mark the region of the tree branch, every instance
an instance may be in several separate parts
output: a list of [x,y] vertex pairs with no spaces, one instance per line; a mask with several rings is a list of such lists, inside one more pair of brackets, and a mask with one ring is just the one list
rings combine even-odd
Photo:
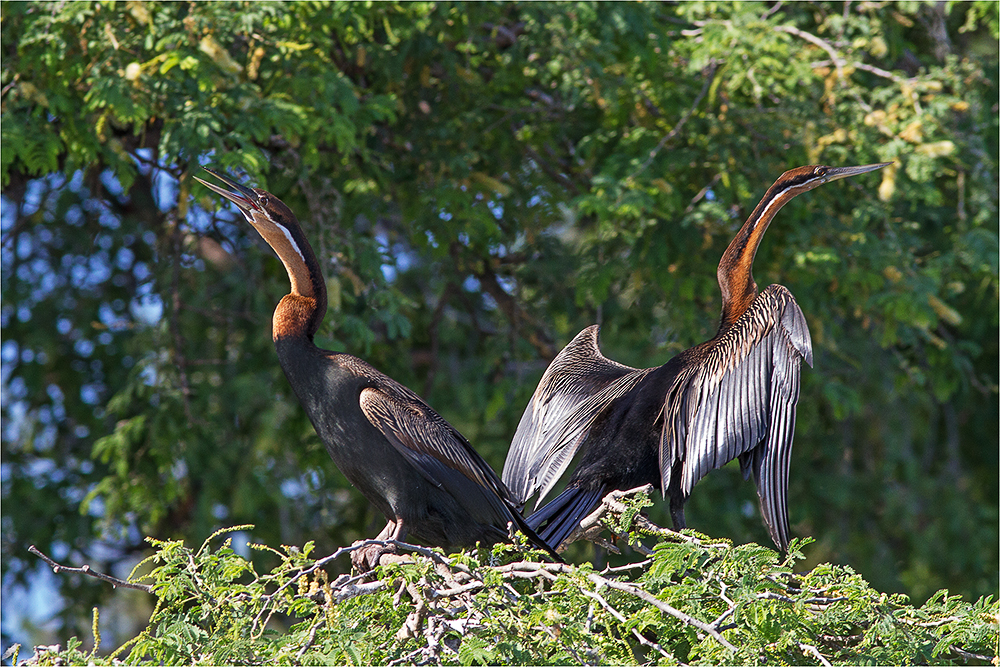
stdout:
[[600,583],[614,589],[629,593],[655,607],[661,611],[687,624],[697,628],[710,635],[725,647],[733,652],[737,652],[736,647],[725,639],[714,627],[672,607],[644,590],[633,585],[603,578],[595,574],[590,574],[589,578],[596,583]]
[[152,593],[152,586],[142,584],[134,583],[109,575],[91,569],[89,565],[84,565],[78,568],[61,565],[44,554],[33,545],[28,548],[29,552],[40,558],[48,564],[57,575],[61,572],[79,573],[110,583],[115,588],[126,588],[138,590],[148,593]]
[[810,33],[801,30],[792,26],[777,26],[775,29],[780,32],[784,32],[809,42],[822,49],[828,53],[836,68],[839,78],[843,80],[845,76],[842,69],[846,65],[846,61],[830,43]]
[[[598,540],[598,535],[606,526],[604,519],[610,514],[622,515],[627,509],[620,500],[633,495],[642,494],[650,495],[653,491],[652,485],[648,484],[628,490],[614,490],[604,497],[600,506],[581,521],[579,527],[562,543],[565,545],[581,539],[594,542]],[[660,527],[641,514],[636,514],[631,527],[641,533],[667,539],[694,544],[708,548],[721,548],[729,545],[706,543],[696,537],[685,535],[680,532]],[[635,548],[646,556],[653,552],[639,543]]]
[[832,665],[815,646],[802,642],[798,642],[799,649],[805,653],[813,656],[825,667],[832,667]]
[[660,150],[665,146],[667,142],[676,137],[679,132],[696,110],[707,93],[715,76],[719,64],[713,60],[709,65],[707,74],[702,88],[692,105],[677,123],[658,143],[656,147],[652,150],[647,158],[634,173],[626,177],[625,181],[631,181],[644,171],[652,162]]

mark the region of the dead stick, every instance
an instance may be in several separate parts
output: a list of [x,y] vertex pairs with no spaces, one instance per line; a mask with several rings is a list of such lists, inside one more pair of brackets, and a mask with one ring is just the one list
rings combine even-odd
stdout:
[[29,552],[39,557],[44,561],[52,568],[53,572],[57,574],[63,571],[67,572],[84,574],[109,583],[116,588],[120,587],[134,589],[143,591],[147,593],[152,593],[152,586],[134,583],[111,576],[91,569],[89,565],[84,565],[79,568],[70,567],[62,565],[56,562],[37,549],[33,544],[28,549]]

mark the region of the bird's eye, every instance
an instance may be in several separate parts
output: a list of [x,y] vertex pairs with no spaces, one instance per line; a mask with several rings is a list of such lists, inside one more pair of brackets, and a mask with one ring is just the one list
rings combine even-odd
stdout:
[[814,170],[814,176],[819,177],[824,176],[827,172],[827,166],[817,166]]
[[258,200],[260,205],[263,207],[267,206],[269,202],[269,199],[267,195],[261,195]]

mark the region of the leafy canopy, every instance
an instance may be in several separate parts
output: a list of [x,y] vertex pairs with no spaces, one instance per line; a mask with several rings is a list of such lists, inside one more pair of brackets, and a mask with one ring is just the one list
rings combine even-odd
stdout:
[[[288,286],[280,266],[240,217],[191,180],[203,162],[227,169],[280,196],[298,215],[323,264],[331,296],[319,344],[356,353],[425,396],[498,469],[521,412],[550,356],[583,327],[599,321],[606,355],[632,365],[653,366],[715,333],[719,304],[715,264],[732,235],[776,176],[799,163],[860,164],[893,159],[893,169],[820,188],[787,205],[769,231],[754,266],[759,284],[787,284],[807,315],[817,363],[803,375],[790,494],[793,535],[817,537],[804,565],[848,564],[878,588],[924,600],[943,587],[972,599],[997,591],[997,299],[997,7],[995,3],[407,3],[138,3],[2,4],[2,263],[3,508],[1,540],[5,592],[37,579],[40,564],[24,551],[30,543],[74,564],[101,562],[126,571],[149,551],[141,536],[198,543],[223,525],[254,524],[253,539],[266,545],[314,543],[322,554],[375,532],[381,519],[333,468],[278,368],[268,329],[271,311]],[[766,542],[751,486],[728,468],[703,480],[688,507],[691,526],[740,542]],[[82,634],[104,590],[77,578],[65,578],[64,629]],[[659,502],[651,518],[666,520]]]

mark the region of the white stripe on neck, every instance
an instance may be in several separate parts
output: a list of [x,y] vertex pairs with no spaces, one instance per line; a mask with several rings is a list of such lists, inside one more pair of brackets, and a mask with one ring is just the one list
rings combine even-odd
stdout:
[[306,263],[306,258],[295,241],[289,230],[279,223],[274,223],[277,228],[282,232],[290,244],[292,248],[298,255],[303,262]]
[[[755,228],[766,216],[769,209],[782,199],[782,195],[789,190],[786,189],[781,192],[770,200],[762,211],[754,225]],[[811,179],[794,187],[800,188],[804,187],[816,179]],[[787,199],[779,204],[779,208],[789,201]],[[815,178],[821,178],[820,176]]]

